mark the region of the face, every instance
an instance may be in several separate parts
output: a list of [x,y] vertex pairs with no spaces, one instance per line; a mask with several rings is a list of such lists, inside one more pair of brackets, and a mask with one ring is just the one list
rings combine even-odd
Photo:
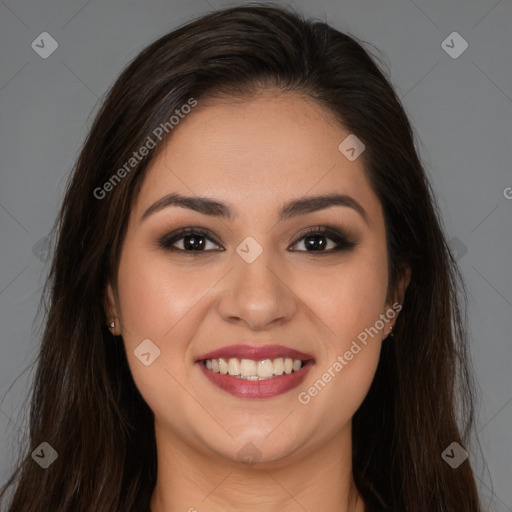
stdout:
[[[298,96],[267,96],[251,100],[200,105],[174,129],[171,140],[151,165],[134,204],[120,258],[117,297],[109,287],[108,313],[117,320],[135,383],[155,415],[155,428],[174,445],[184,444],[197,452],[236,461],[246,456],[258,457],[261,463],[277,464],[310,452],[340,436],[350,436],[351,419],[365,397],[377,367],[382,339],[389,334],[400,307],[387,302],[388,280],[385,225],[381,205],[367,179],[361,157],[350,161],[337,147],[351,133],[335,122],[321,106]],[[176,204],[177,195],[192,197],[188,202]],[[319,196],[338,196],[330,201],[311,200]],[[210,199],[215,203],[198,203],[197,198]]]

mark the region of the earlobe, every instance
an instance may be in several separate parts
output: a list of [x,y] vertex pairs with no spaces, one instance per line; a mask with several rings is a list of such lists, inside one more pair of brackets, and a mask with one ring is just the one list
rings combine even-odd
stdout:
[[411,268],[408,265],[403,268],[399,282],[399,304],[403,304],[405,292],[410,282],[412,274]]
[[106,288],[105,299],[105,312],[108,318],[113,318],[118,316],[117,312],[117,308],[114,291],[111,284],[109,283]]
[[111,333],[115,335],[120,335],[120,327],[118,311],[115,295],[112,287],[110,283],[107,286],[105,296],[105,302],[104,307],[107,320],[107,325]]
[[399,309],[401,309],[403,304],[406,290],[409,285],[412,275],[412,271],[408,265],[402,268],[399,275],[397,284],[392,292],[387,299],[389,301],[386,305],[387,308],[393,307],[393,309],[397,308],[397,304],[399,305]]
[[[394,319],[388,328],[388,332],[384,337],[393,336],[392,330],[396,322],[397,317],[402,308],[404,300],[405,292],[410,282],[412,273],[409,266],[405,266],[400,274],[396,291],[396,295],[393,299],[393,304],[386,304],[386,316],[389,311],[389,316]],[[390,312],[393,311],[392,315]]]

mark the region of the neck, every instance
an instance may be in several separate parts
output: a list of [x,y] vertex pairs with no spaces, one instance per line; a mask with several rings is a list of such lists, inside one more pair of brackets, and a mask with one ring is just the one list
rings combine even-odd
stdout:
[[351,430],[340,432],[327,443],[317,446],[312,445],[302,453],[271,461],[262,459],[252,466],[220,456],[213,452],[201,451],[155,424],[158,458],[158,470],[157,481],[151,501],[151,512],[237,512],[242,509],[246,512],[291,512],[310,510],[317,512],[364,512],[364,504],[355,486],[352,474],[351,453]]

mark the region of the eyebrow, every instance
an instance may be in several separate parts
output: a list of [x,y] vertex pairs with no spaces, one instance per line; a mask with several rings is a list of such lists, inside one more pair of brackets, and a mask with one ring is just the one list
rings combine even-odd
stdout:
[[[192,210],[200,213],[206,215],[224,218],[231,221],[237,218],[231,208],[226,204],[207,197],[193,196],[186,196],[176,193],[171,193],[158,200],[149,207],[144,213],[141,218],[141,222],[151,215],[165,208],[173,206]],[[341,206],[351,208],[360,214],[368,225],[368,216],[361,204],[353,198],[347,195],[341,194],[322,194],[320,195],[305,197],[290,201],[284,204],[279,213],[279,220],[282,221],[301,215],[321,210],[335,206]]]

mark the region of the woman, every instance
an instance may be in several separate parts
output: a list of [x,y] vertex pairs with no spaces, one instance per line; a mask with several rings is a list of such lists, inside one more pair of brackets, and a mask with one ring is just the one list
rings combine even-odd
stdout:
[[10,511],[284,511],[480,511],[472,468],[464,455],[474,416],[459,275],[444,238],[431,189],[416,153],[411,126],[390,84],[360,44],[324,23],[304,20],[298,13],[271,5],[247,5],[215,12],[171,32],[148,47],[126,68],[111,90],[89,133],[68,188],[57,227],[58,242],[51,272],[50,304],[32,400],[30,447],[7,487],[14,488]]

